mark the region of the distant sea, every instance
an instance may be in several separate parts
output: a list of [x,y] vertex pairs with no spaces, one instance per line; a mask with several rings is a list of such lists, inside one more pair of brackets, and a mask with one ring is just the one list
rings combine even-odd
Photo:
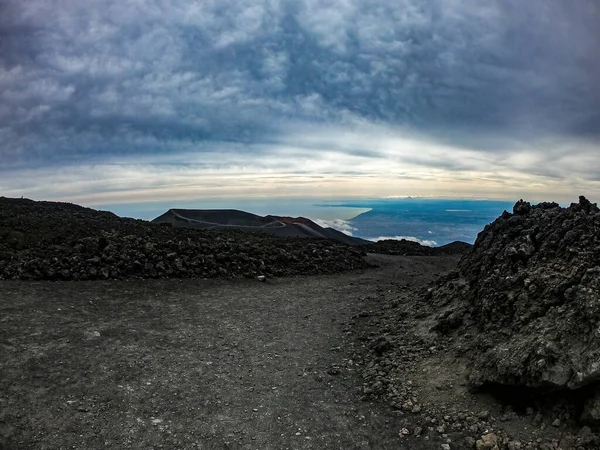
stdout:
[[366,202],[345,202],[343,207],[370,207],[369,211],[362,213],[347,222],[353,227],[352,235],[371,240],[390,239],[406,239],[416,241],[428,246],[439,246],[455,241],[474,242],[479,232],[488,224],[495,220],[505,210],[512,211],[513,202],[481,200],[456,200],[421,198],[404,198],[402,199],[388,199],[370,200]]
[[171,208],[208,209],[237,209],[261,215],[302,216],[309,218],[323,226],[331,226],[348,234],[370,240],[391,239],[406,239],[432,246],[439,246],[458,240],[473,243],[484,226],[497,218],[505,210],[511,211],[514,202],[481,200],[471,200],[416,198],[352,199],[337,200],[295,198],[254,198],[250,199],[204,199],[191,201],[171,202],[137,203],[114,205],[99,205],[94,208],[109,210],[121,216],[151,220]]

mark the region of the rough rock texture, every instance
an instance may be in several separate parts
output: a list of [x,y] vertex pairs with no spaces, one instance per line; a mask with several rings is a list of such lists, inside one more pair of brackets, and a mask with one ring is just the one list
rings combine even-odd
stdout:
[[[594,383],[578,388],[548,384],[527,376],[538,355],[555,345],[560,360],[571,364],[596,352],[596,337],[567,318],[584,305],[576,300],[565,299],[547,307],[544,301],[552,295],[552,285],[569,282],[570,268],[595,266],[594,256],[587,251],[597,238],[594,229],[599,214],[594,206],[583,200],[567,210],[551,204],[532,206],[520,201],[516,209],[521,215],[506,213],[481,233],[473,250],[462,257],[458,267],[449,266],[438,281],[424,279],[428,269],[418,266],[419,261],[433,260],[438,264],[446,257],[409,257],[399,270],[388,275],[391,285],[379,282],[362,311],[353,318],[352,327],[355,350],[353,360],[360,368],[364,382],[362,392],[366,398],[385,399],[401,416],[415,418],[417,427],[409,430],[412,436],[438,436],[454,449],[487,448],[493,441],[499,450],[525,449],[600,450],[600,395]],[[537,227],[538,246],[526,260],[506,257],[527,241],[528,230]],[[527,292],[528,302],[519,303],[519,311],[537,311],[528,322],[514,312],[515,304],[504,301],[512,291],[517,299],[520,292]],[[585,290],[596,281],[582,275],[572,286],[585,293],[589,306],[599,299]],[[533,295],[524,281],[527,277],[542,276],[549,271],[555,275],[548,281],[536,279],[540,295]],[[575,240],[569,242],[563,236],[574,229],[586,243]],[[524,361],[509,376],[505,368],[514,361]],[[586,317],[584,308],[579,321],[596,319],[592,313]],[[552,311],[556,305],[562,308],[562,318]]]
[[0,197],[0,279],[69,280],[110,279],[133,277],[151,278],[238,277],[300,275],[330,273],[367,267],[362,250],[324,239],[282,238],[239,231],[207,231],[173,228],[168,225],[158,225],[140,220],[120,218],[113,214],[65,203],[44,202]]
[[429,291],[428,297],[439,309],[435,330],[448,334],[456,331],[465,353],[473,361],[469,382],[474,387],[496,384],[556,390],[572,390],[596,383],[600,378],[600,209],[581,196],[579,201],[564,209],[555,203],[542,203],[533,206],[523,201],[516,202],[512,213],[505,212],[480,233],[472,250],[461,259],[458,272],[448,277]]
[[438,247],[432,247],[424,246],[416,242],[410,241],[404,239],[398,240],[387,239],[372,243],[363,245],[362,249],[368,252],[373,253],[408,256],[433,256],[463,254],[473,246],[465,242],[457,241]]

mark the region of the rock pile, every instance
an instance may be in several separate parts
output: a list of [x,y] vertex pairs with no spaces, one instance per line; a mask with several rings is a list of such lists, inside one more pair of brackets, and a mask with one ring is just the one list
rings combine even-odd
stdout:
[[399,240],[387,239],[363,245],[362,249],[368,252],[373,253],[409,256],[436,256],[462,254],[469,250],[472,246],[466,242],[456,241],[443,246],[435,247],[424,246],[419,243],[403,239]]
[[336,242],[322,239],[282,238],[234,230],[228,231],[206,231],[174,228],[170,226],[152,224],[146,221],[121,218],[113,214],[65,203],[44,202],[0,197],[0,279],[47,280],[87,280],[135,277],[147,278],[236,277],[303,275],[330,273],[368,267],[361,250]]
[[565,209],[554,203],[542,203],[533,206],[523,201],[516,202],[512,213],[505,213],[480,233],[472,250],[462,258],[458,271],[440,282],[427,293],[427,301],[438,310],[434,329],[454,339],[473,365],[468,381],[472,387],[509,386],[552,392],[563,391],[576,395],[584,389],[587,399],[582,419],[600,421],[600,396],[594,392],[600,381],[600,209],[582,196],[578,202]]
[[394,291],[384,284],[366,304],[366,310],[355,316],[350,324],[355,336],[353,361],[360,366],[363,379],[362,391],[367,399],[373,396],[385,399],[406,421],[407,439],[441,439],[445,448],[575,450],[600,448],[600,384],[598,351],[600,342],[600,295],[598,275],[600,264],[600,210],[583,197],[578,202],[565,209],[554,203],[543,203],[535,206],[523,201],[517,202],[512,213],[506,212],[481,232],[473,248],[463,255],[457,269],[433,282],[409,287],[403,274],[396,274]]

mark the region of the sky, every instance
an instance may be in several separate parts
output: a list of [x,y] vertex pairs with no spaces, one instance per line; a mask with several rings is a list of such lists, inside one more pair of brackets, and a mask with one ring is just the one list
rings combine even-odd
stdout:
[[415,195],[444,197],[573,201],[581,194],[600,200],[600,3],[596,0],[337,0],[0,0],[0,195],[97,205],[181,201],[200,198],[373,197]]

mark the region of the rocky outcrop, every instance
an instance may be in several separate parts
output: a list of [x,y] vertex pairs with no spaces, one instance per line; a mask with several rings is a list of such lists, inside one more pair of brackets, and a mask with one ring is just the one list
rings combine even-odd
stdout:
[[468,251],[472,246],[465,242],[455,241],[445,245],[437,247],[432,247],[421,245],[420,243],[403,239],[399,240],[387,239],[363,245],[363,250],[373,253],[408,256],[434,256],[462,254]]
[[88,280],[136,277],[146,278],[237,277],[302,275],[330,273],[368,267],[361,250],[334,241],[322,239],[285,238],[235,230],[210,231],[176,228],[169,225],[153,224],[145,221],[121,218],[113,214],[65,203],[37,202],[25,199],[11,199],[0,197],[0,279],[45,280]]
[[[554,203],[541,203],[535,206],[523,201],[516,202],[512,213],[505,212],[480,233],[472,250],[461,259],[459,270],[428,291],[427,299],[438,308],[435,330],[455,337],[473,363],[469,381],[473,388],[496,384],[541,389],[570,391],[597,384],[600,380],[600,209],[581,196],[578,202],[565,209]],[[588,405],[588,415],[594,415],[598,405]]]

